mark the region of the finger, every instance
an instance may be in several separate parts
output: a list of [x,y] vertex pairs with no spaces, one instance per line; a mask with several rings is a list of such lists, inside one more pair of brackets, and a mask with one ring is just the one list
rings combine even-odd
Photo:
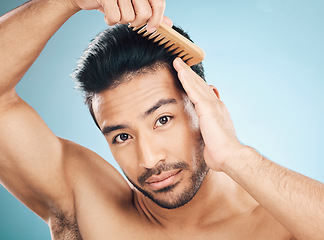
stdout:
[[121,15],[120,18],[120,23],[123,24],[125,24],[134,21],[135,17],[135,13],[131,1],[127,0],[118,0],[118,4]]
[[99,7],[97,10],[104,14],[105,14],[104,8],[103,7]]
[[118,4],[116,0],[101,0],[102,7],[104,8],[105,16],[105,20],[108,25],[113,25],[119,22],[121,18],[121,15],[120,10]]
[[130,22],[132,26],[137,27],[138,27],[145,24],[147,21],[152,15],[152,10],[150,4],[146,1],[148,0],[133,0],[133,6],[135,13],[135,20],[131,22]]
[[172,27],[173,25],[173,21],[171,19],[164,15],[162,21],[163,22],[167,24],[168,26]]
[[195,104],[203,100],[208,100],[208,98],[215,97],[213,91],[206,82],[202,79],[185,63],[184,63],[182,59],[178,58],[177,57],[174,61],[174,67],[175,69],[178,73],[178,77],[183,87],[191,101]]
[[149,32],[153,32],[158,28],[162,21],[165,8],[166,5],[165,0],[149,0],[152,10],[152,15],[149,20],[147,26],[148,33]]

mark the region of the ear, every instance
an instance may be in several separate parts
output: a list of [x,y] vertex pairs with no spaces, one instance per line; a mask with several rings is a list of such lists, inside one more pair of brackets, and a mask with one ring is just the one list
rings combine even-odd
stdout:
[[219,91],[218,90],[215,86],[211,85],[210,86],[210,87],[213,91],[217,97],[219,100],[220,98]]

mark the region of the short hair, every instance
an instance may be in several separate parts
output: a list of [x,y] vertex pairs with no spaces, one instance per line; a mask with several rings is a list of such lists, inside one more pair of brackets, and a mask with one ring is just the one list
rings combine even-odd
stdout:
[[[97,35],[91,42],[78,61],[77,66],[72,75],[76,83],[78,89],[82,91],[84,96],[85,102],[89,109],[90,113],[99,129],[100,129],[95,117],[92,106],[92,99],[94,95],[108,89],[115,88],[126,80],[125,76],[129,76],[140,73],[144,70],[156,70],[159,66],[167,67],[177,80],[177,74],[173,67],[173,60],[179,55],[167,49],[163,44],[161,45],[135,32],[126,25],[115,25],[114,27],[110,27]],[[201,62],[191,67],[201,78],[205,80],[204,70]],[[172,26],[175,30],[187,38],[192,41],[187,33],[179,27]]]

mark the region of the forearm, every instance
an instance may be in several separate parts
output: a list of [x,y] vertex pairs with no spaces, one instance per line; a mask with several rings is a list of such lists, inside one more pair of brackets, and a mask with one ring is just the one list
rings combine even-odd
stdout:
[[243,151],[236,157],[226,162],[222,170],[231,177],[245,189],[266,209],[298,239],[324,239],[324,184],[287,169],[272,162],[262,156],[252,148],[244,147]]
[[179,79],[190,100],[194,103],[197,114],[199,118],[200,130],[205,142],[204,155],[206,164],[214,171],[221,171],[225,173],[238,183],[242,187],[271,214],[278,221],[290,231],[293,236],[299,240],[309,240],[324,239],[324,184],[296,173],[269,161],[252,148],[240,144],[236,136],[233,124],[225,105],[219,98],[218,92],[216,88],[207,84],[186,64],[180,59],[174,60],[174,66],[178,74]]
[[13,89],[44,48],[47,42],[68,18],[78,11],[69,1],[55,0],[33,0],[0,17],[0,91],[0,96]]

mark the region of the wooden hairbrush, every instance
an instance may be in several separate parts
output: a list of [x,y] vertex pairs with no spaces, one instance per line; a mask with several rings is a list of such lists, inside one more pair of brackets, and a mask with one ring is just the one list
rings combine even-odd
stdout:
[[133,31],[149,39],[153,39],[153,41],[160,45],[163,45],[167,51],[172,51],[172,54],[178,55],[180,58],[190,66],[200,63],[204,59],[205,55],[204,51],[195,44],[163,22],[162,22],[160,26],[156,29],[156,31],[152,33],[148,33],[146,29],[146,25],[139,27],[135,27],[129,26]]

